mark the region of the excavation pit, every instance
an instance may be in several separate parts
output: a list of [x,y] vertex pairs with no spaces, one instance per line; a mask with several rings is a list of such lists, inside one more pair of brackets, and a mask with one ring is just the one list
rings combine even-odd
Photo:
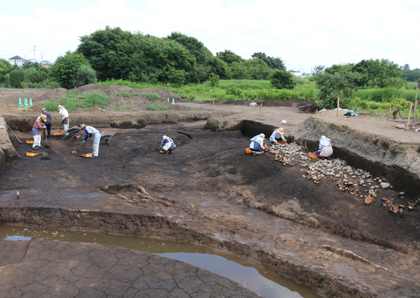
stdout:
[[[419,226],[418,213],[406,211],[394,215],[381,204],[381,197],[394,197],[402,205],[408,198],[401,199],[398,192],[391,189],[377,188],[377,196],[373,204],[365,205],[363,200],[338,189],[336,181],[326,177],[315,183],[307,178],[299,160],[286,166],[276,160],[275,154],[247,155],[245,150],[253,133],[270,127],[264,126],[253,127],[252,121],[246,122],[241,130],[214,132],[204,129],[205,121],[175,124],[149,125],[141,129],[114,129],[113,146],[101,144],[98,159],[82,159],[70,153],[82,140],[65,141],[58,139],[51,140],[51,148],[42,148],[37,151],[47,153],[51,160],[43,160],[38,157],[27,158],[23,156],[27,149],[24,144],[15,147],[22,159],[11,161],[0,181],[1,206],[0,217],[2,223],[39,227],[129,235],[204,245],[219,251],[233,253],[254,264],[260,265],[280,275],[310,287],[323,296],[332,297],[336,292],[345,297],[371,297],[380,292],[389,296],[415,293],[418,289],[416,267],[408,264],[416,264],[418,256]],[[171,155],[159,155],[159,146],[163,135],[169,135],[175,142],[177,147]],[[92,149],[90,141],[77,153],[90,153]],[[22,133],[27,139],[30,133]],[[21,197],[15,197],[18,189]]]

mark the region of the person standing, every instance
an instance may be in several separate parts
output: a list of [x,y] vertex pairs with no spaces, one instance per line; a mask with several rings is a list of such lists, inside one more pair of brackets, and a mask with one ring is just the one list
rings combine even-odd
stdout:
[[274,130],[270,137],[270,140],[273,144],[278,142],[279,141],[285,141],[284,132],[283,128],[281,127],[275,130]]
[[41,116],[36,119],[33,126],[32,131],[34,142],[32,146],[33,149],[39,149],[41,146],[41,136],[40,131],[41,133],[41,129],[45,129],[46,127],[44,123],[47,119],[46,115],[42,114],[41,115]]
[[252,151],[253,155],[259,154],[263,154],[266,149],[264,145],[265,135],[266,134],[262,133],[250,139],[251,143],[250,143],[249,147]]
[[69,119],[69,115],[68,111],[63,107],[65,106],[59,105],[58,108],[59,113],[62,117],[62,122],[65,134],[65,136],[68,136],[69,125],[70,123]]
[[319,157],[324,158],[331,156],[333,153],[333,149],[331,144],[331,140],[324,135],[323,135],[319,141],[319,150],[314,152],[314,154],[318,155]]
[[81,128],[84,132],[85,137],[82,143],[82,144],[86,144],[85,143],[88,138],[93,138],[93,157],[98,157],[99,151],[99,147],[101,135],[99,131],[93,127],[91,126],[86,126],[85,124],[81,124]]
[[51,114],[45,109],[47,108],[43,108],[42,110],[42,114],[46,116],[46,120],[44,124],[45,124],[47,132],[47,136],[46,133],[45,129],[44,131],[44,135],[43,139],[48,138],[50,138],[51,131],[52,119]]
[[165,135],[164,134],[160,147],[160,153],[165,154],[170,154],[176,147],[176,146],[171,138],[170,138]]

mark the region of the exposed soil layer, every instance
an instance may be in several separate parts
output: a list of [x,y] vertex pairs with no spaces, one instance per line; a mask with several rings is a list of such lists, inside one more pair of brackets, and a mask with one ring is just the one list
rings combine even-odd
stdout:
[[[418,248],[419,230],[417,213],[393,215],[379,204],[367,206],[349,194],[340,192],[335,184],[326,179],[318,185],[303,178],[299,167],[285,167],[275,161],[273,155],[255,156],[244,154],[250,140],[239,131],[211,132],[203,130],[203,122],[151,125],[139,130],[116,130],[111,147],[102,143],[98,159],[85,159],[70,153],[78,143],[54,139],[47,143],[52,147],[39,150],[48,154],[49,160],[33,157],[11,162],[0,182],[1,194],[1,222],[97,231],[146,236],[202,244],[237,254],[252,262],[260,264],[286,277],[307,285],[327,297],[371,297],[384,292],[389,297],[418,292],[415,280],[418,279]],[[163,133],[173,138],[178,147],[169,155],[159,154],[159,146]],[[30,145],[16,145],[19,155],[24,156]],[[91,152],[90,143],[77,153]],[[380,190],[391,196],[398,195],[391,190]],[[30,134],[23,133],[24,139],[30,139]],[[20,193],[20,199],[15,198],[17,189]]]

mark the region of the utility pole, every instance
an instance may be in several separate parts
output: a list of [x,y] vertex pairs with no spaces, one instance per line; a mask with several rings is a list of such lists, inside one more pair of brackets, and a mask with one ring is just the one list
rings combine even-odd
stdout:
[[35,62],[36,52],[35,54],[35,49],[36,45],[34,45],[34,61],[32,62]]

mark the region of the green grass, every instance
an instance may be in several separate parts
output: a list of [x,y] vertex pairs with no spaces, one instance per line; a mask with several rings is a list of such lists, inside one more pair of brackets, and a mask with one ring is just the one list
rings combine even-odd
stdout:
[[125,106],[118,106],[114,107],[117,112],[126,112],[132,109],[133,107],[132,105],[129,105]]
[[108,96],[101,92],[97,91],[89,91],[84,93],[80,95],[76,95],[75,93],[69,91],[65,97],[60,100],[51,99],[43,102],[43,106],[50,111],[57,110],[59,104],[63,105],[69,112],[76,112],[78,107],[84,108],[88,108],[94,105],[99,106],[108,106],[112,99]]
[[154,104],[146,106],[146,109],[149,110],[153,111],[164,110],[168,110],[168,107],[164,105],[160,104]]
[[117,94],[117,96],[128,97],[132,97],[138,95],[138,93],[132,93],[125,91],[127,90],[123,90]]
[[156,99],[161,97],[156,93],[146,93],[148,94],[143,95],[149,98],[151,100]]

